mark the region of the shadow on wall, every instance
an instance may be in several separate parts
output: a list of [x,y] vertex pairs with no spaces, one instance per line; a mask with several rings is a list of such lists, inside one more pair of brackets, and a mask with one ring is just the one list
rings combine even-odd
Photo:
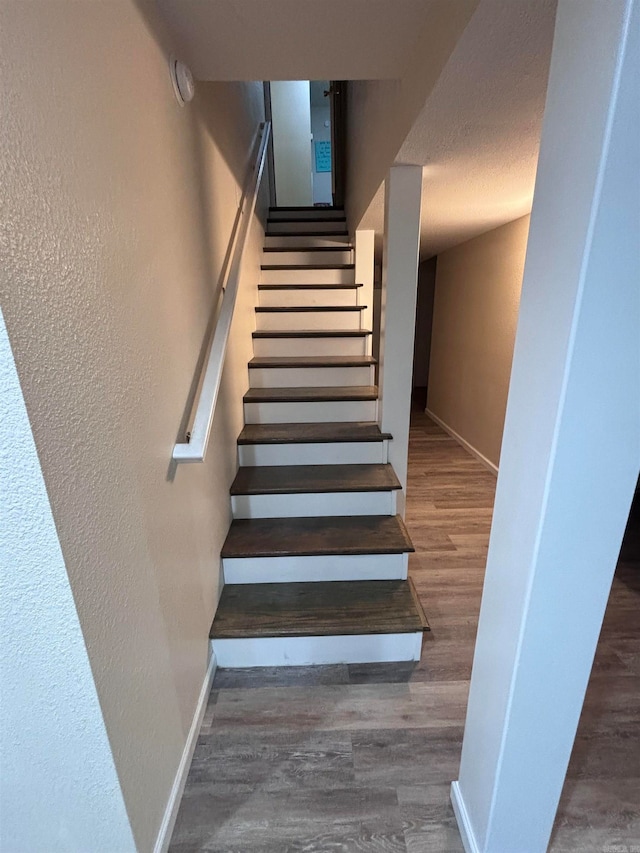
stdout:
[[[237,109],[241,99],[237,97],[236,87],[255,84],[215,83],[200,82],[193,104],[195,129],[192,135],[194,165],[200,176],[198,198],[202,228],[202,242],[208,249],[206,264],[213,293],[212,309],[203,338],[187,397],[183,415],[176,433],[176,442],[184,441],[194,407],[205,362],[208,356],[222,302],[223,288],[232,258],[232,251],[237,230],[240,224],[240,203],[248,177],[248,166],[255,156],[259,137],[255,134],[252,147],[248,154],[235,144],[230,128],[235,130],[247,121],[246,114]],[[226,245],[216,245],[215,236],[219,230],[219,219],[228,216],[228,211],[220,210],[220,196],[211,191],[210,182],[216,181],[216,176],[211,173],[210,160],[205,149],[208,143],[215,147],[215,153],[221,155],[242,190],[236,190],[237,208]],[[172,458],[167,469],[167,481],[173,481],[178,465]],[[223,251],[224,255],[215,281],[215,260]],[[253,128],[246,128],[247,136],[257,127],[257,120]]]
[[[216,239],[221,230],[228,230],[229,204],[220,210],[221,193],[211,191],[211,182],[218,180],[211,162],[221,156],[239,187],[244,187],[255,144],[248,153],[245,147],[238,145],[238,138],[250,138],[255,135],[258,124],[265,119],[263,114],[249,115],[240,105],[250,100],[241,96],[248,87],[259,87],[260,95],[256,102],[262,102],[262,83],[197,81],[195,98],[192,103],[184,107],[186,120],[189,124],[191,167],[198,177],[198,195],[200,240],[199,245],[203,247],[203,265],[212,290],[212,308],[185,403],[184,413],[176,433],[176,441],[183,440],[190,420],[200,378],[220,309],[223,283],[226,277],[231,257],[231,248],[238,225],[241,194],[234,188],[236,211],[231,230],[223,245]],[[168,60],[171,55],[185,55],[179,39],[168,27],[152,0],[132,0],[140,15],[148,32],[167,61],[167,86],[169,82]],[[167,471],[167,478],[170,482],[175,477],[176,467],[172,460]],[[214,151],[206,150],[213,145]]]
[[[249,161],[245,152],[237,144],[237,135],[254,132],[255,126],[265,117],[256,113],[254,125],[247,129],[247,115],[239,108],[237,94],[247,87],[258,86],[262,94],[262,82],[226,82],[196,81],[196,96],[193,102],[187,109],[193,109],[211,137],[230,170],[241,186],[244,182]],[[167,75],[169,79],[168,61],[171,54],[184,58],[186,53],[180,39],[167,25],[153,0],[132,0],[132,4],[138,9],[147,30],[167,59]]]

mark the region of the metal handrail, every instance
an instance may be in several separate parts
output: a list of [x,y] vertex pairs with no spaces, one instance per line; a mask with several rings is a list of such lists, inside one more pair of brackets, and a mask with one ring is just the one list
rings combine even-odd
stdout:
[[271,127],[271,122],[264,122],[262,126],[257,156],[240,203],[238,224],[234,232],[235,243],[223,286],[224,294],[201,384],[193,424],[186,441],[175,444],[172,456],[176,462],[202,462],[205,458],[221,382],[228,340],[236,299],[244,250],[255,208],[264,169],[265,158]]

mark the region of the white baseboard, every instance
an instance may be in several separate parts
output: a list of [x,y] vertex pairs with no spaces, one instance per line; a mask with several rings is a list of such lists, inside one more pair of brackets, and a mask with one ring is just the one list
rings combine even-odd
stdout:
[[154,853],[165,853],[168,849],[196,743],[217,666],[215,654],[210,651],[210,658],[196,706],[190,728],[169,797],[154,848]]
[[498,467],[452,428],[430,410],[427,408],[424,412],[433,420],[482,464],[495,475],[497,476],[498,472]]
[[458,780],[451,783],[451,800],[461,837],[466,853],[480,853],[480,849],[475,838],[466,807],[460,789]]

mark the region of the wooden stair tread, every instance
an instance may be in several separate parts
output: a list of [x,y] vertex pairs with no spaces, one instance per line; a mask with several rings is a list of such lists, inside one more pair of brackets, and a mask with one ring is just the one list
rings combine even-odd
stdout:
[[275,205],[277,206],[270,206],[268,210],[276,212],[279,211],[313,211],[322,212],[344,211],[344,205],[331,205],[327,206],[309,205],[281,206]]
[[301,290],[305,291],[322,290],[351,290],[363,287],[362,283],[347,284],[343,283],[330,283],[318,284],[316,283],[303,285],[299,284],[288,284],[258,284],[258,290]]
[[366,337],[372,334],[371,330],[353,329],[308,329],[306,330],[257,330],[252,333],[253,338],[319,338]]
[[400,489],[401,485],[391,465],[379,463],[378,464],[332,465],[305,465],[240,467],[230,490],[231,495],[324,493],[388,491]]
[[376,359],[371,356],[265,356],[261,357],[253,357],[248,364],[249,369],[256,368],[267,368],[276,367],[280,368],[325,367],[354,367],[371,366],[377,364]]
[[322,222],[346,222],[346,216],[333,216],[329,217],[321,216],[297,216],[275,217],[269,216],[267,221],[269,225],[276,223],[281,223]]
[[378,390],[376,386],[309,386],[305,387],[250,388],[242,399],[246,403],[273,402],[321,402],[344,401],[367,401],[376,400],[378,396]]
[[262,264],[260,269],[265,271],[282,270],[346,270],[355,269],[355,264],[349,263],[317,264],[319,263],[307,264],[296,263],[294,264]]
[[255,308],[256,313],[301,313],[324,312],[334,312],[338,313],[342,312],[361,311],[365,310],[369,306],[361,305],[333,306],[320,305],[304,306],[297,306],[259,306]]
[[322,230],[314,231],[303,230],[293,231],[271,231],[267,230],[265,233],[265,238],[280,237],[321,237],[344,236],[348,236],[348,232],[345,226],[343,229]]
[[400,516],[352,516],[257,519],[239,519],[233,521],[221,552],[223,558],[281,557],[292,556],[386,554],[408,553],[415,550],[405,526]]
[[263,444],[299,444],[365,442],[380,442],[387,439],[391,439],[391,435],[380,431],[378,424],[371,422],[324,422],[320,423],[251,424],[245,425],[238,438],[238,444],[242,445]]
[[320,252],[345,252],[353,250],[351,244],[342,244],[338,246],[321,246],[315,247],[311,245],[305,246],[298,246],[294,247],[286,246],[272,246],[264,247],[263,252],[266,253],[279,253],[283,252],[287,253]]
[[352,581],[225,585],[210,632],[210,639],[238,639],[252,637],[338,636],[366,634],[410,633],[423,631],[428,627],[408,580]]

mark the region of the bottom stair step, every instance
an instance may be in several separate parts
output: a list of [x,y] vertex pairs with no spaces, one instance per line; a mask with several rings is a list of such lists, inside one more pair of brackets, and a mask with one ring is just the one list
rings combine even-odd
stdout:
[[224,667],[240,667],[419,660],[422,632],[429,628],[411,581],[394,580],[390,581],[362,581],[228,585],[224,587],[210,634],[218,665]]

